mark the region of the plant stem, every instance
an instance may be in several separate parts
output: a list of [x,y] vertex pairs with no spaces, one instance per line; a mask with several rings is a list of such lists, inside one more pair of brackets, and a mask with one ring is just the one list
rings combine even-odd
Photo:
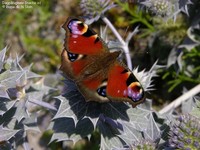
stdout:
[[128,43],[127,43],[123,40],[121,36],[117,31],[110,21],[104,16],[103,15],[102,19],[109,27],[113,33],[119,41],[122,46],[122,48],[124,51],[126,58],[127,64],[130,70],[131,69],[132,71],[132,63],[129,50],[128,45]]
[[43,107],[47,108],[51,110],[57,111],[56,107],[55,107],[48,103],[43,101],[41,101],[34,99],[35,100],[30,100],[28,101],[34,104],[36,104]]
[[200,91],[200,84],[199,84],[193,88],[176,99],[168,105],[159,111],[160,114],[164,114],[177,107],[182,103],[193,96],[199,93]]

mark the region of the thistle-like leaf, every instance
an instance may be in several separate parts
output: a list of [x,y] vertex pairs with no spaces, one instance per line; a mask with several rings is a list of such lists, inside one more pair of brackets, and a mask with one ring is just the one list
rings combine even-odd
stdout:
[[179,0],[179,9],[183,12],[187,14],[189,17],[188,9],[188,5],[194,4],[190,1],[192,0]]
[[40,91],[44,94],[46,94],[51,90],[56,90],[54,88],[47,86],[44,84],[44,77],[42,78],[36,82],[31,84],[31,87],[35,90]]
[[55,141],[71,140],[73,140],[69,138],[74,134],[75,128],[75,124],[73,119],[71,118],[58,118],[60,119],[56,119],[56,121],[50,123],[49,127],[47,128],[53,130],[54,132],[54,133],[51,138],[50,142],[54,141],[57,140]]
[[177,49],[174,47],[170,52],[170,53],[168,57],[167,63],[167,67],[171,67],[170,66],[175,64],[177,60],[178,55],[177,54]]
[[19,122],[24,118],[30,117],[29,116],[27,109],[27,105],[26,107],[27,103],[27,97],[24,97],[24,98],[17,101],[15,105],[16,109],[15,115],[12,117],[15,117],[18,121]]
[[[187,100],[182,102],[181,109],[183,114],[185,114],[190,113],[195,106],[195,101],[194,97],[191,97]],[[182,91],[183,94],[187,92],[188,90],[185,88],[183,88],[183,93]]]
[[[60,104],[57,112],[53,119],[54,124],[61,124],[57,121],[65,120],[68,118],[74,122],[73,129],[71,126],[70,130],[65,129],[64,134],[60,135],[61,133],[57,134],[55,127],[51,125],[50,129],[53,129],[55,133],[53,136],[51,141],[56,140],[60,141],[66,139],[68,140],[71,139],[74,141],[73,137],[76,137],[75,141],[80,137],[88,135],[89,137],[89,133],[96,129],[102,134],[101,139],[101,148],[105,148],[107,147],[111,148],[122,147],[126,145],[129,145],[136,140],[135,137],[138,137],[138,140],[143,135],[147,138],[155,140],[160,136],[160,131],[158,127],[153,119],[151,109],[151,102],[148,100],[147,104],[140,108],[133,108],[128,105],[130,104],[122,103],[110,102],[106,103],[90,102],[86,102],[83,96],[79,92],[76,88],[75,83],[73,83],[69,80],[65,80],[67,87],[63,88],[66,92],[64,96],[55,97],[60,101]],[[156,76],[156,70],[160,67],[155,63],[151,70],[148,72],[144,73],[144,71],[140,72],[136,71],[138,76],[141,78],[146,85],[143,87],[147,89],[149,85],[151,88],[151,81],[152,77]],[[82,125],[81,131],[77,132],[78,124],[84,119],[88,119]],[[127,130],[132,126],[132,132]],[[87,131],[82,130],[84,127]],[[127,127],[123,125],[127,123]],[[74,136],[70,135],[74,132]],[[88,126],[91,127],[87,130]],[[58,131],[61,132],[61,130]]]
[[[3,99],[4,98],[9,99],[9,96],[6,90],[6,87],[0,84],[0,98],[2,98]],[[0,99],[0,100],[1,100],[2,99]]]
[[14,134],[16,134],[21,130],[13,130],[6,128],[2,128],[4,127],[0,126],[0,134],[1,132],[0,137],[0,142],[6,141],[10,139],[16,135]]
[[120,135],[117,136],[119,137],[124,141],[128,144],[126,145],[132,145],[130,144],[137,141],[141,141],[139,140],[143,139],[143,135],[141,131],[135,128],[133,124],[128,122],[122,121],[123,120],[119,121],[123,126],[123,133],[122,131]]
[[5,87],[7,88],[5,89],[14,88],[16,87],[16,80],[20,79],[24,73],[24,71],[12,71],[8,70],[0,74],[0,84]]
[[89,24],[93,23],[93,22],[98,20],[102,15],[104,15],[105,12],[112,8],[116,6],[117,5],[113,5],[115,4],[109,0],[81,0],[80,5],[81,9],[85,15],[85,18],[87,18],[86,23]]
[[4,128],[6,125],[7,128],[15,130],[17,128],[15,128],[17,123],[17,119],[13,117],[16,111],[16,109],[17,108],[13,107],[7,111],[2,115],[4,116],[0,116],[0,125],[3,125]]
[[193,111],[192,109],[191,114],[199,118],[200,118],[200,97],[194,97],[195,103],[196,101],[194,108],[193,106]]
[[150,113],[148,117],[147,115],[148,119],[148,123],[147,121],[148,126],[144,132],[144,136],[146,140],[147,139],[151,141],[155,141],[161,137],[160,130],[158,126],[153,117],[152,113]]
[[[51,126],[55,133],[54,133],[51,141],[56,140],[60,141],[65,139],[69,140],[70,139],[75,141],[84,135],[85,136],[90,134],[93,130],[97,128],[102,135],[101,138],[101,147],[105,148],[110,146],[115,147],[123,147],[125,143],[125,145],[131,144],[129,139],[133,139],[136,137],[142,137],[142,132],[148,139],[157,139],[159,135],[159,131],[160,131],[153,120],[152,116],[151,111],[148,111],[141,108],[137,108],[133,109],[124,103],[116,103],[112,102],[106,103],[89,102],[85,102],[85,101],[81,94],[77,91],[71,91],[64,96],[66,97],[61,96],[55,98],[60,101],[60,105],[57,113],[54,117],[54,124],[60,124],[61,120],[66,120],[66,118],[70,118],[70,123],[72,119],[74,123],[73,128],[71,126],[69,131],[65,129],[67,128],[63,128],[63,134],[59,133],[59,135],[56,130],[56,125],[53,129]],[[124,124],[130,124],[134,130],[130,131],[125,130],[129,127],[124,126]],[[88,119],[80,126],[78,125],[82,122],[79,122],[85,119]],[[128,138],[124,135],[128,134],[127,132],[129,132]],[[72,133],[76,133],[72,136],[71,135]],[[81,131],[79,128],[77,127],[81,127]],[[58,132],[61,132],[60,128]],[[77,139],[73,139],[74,136]]]
[[7,51],[7,47],[4,48],[4,49],[0,51],[0,72],[3,68],[5,58],[5,55]]
[[99,120],[97,127],[98,125],[98,128],[101,132],[101,141],[100,146],[101,144],[101,149],[107,149],[116,148],[123,147],[123,143],[121,139],[115,135],[120,134],[116,131],[118,130],[116,130],[101,120],[100,122]]
[[0,115],[2,115],[6,112],[11,108],[13,107],[16,102],[17,101],[11,101],[6,99],[0,98]]
[[199,22],[200,24],[200,20],[198,17],[196,21],[195,19],[195,21],[191,27],[187,30],[187,34],[189,38],[193,41],[198,44],[200,44],[200,37],[199,33],[200,31],[200,27]]
[[152,78],[159,76],[157,75],[157,71],[161,68],[165,67],[166,66],[157,65],[157,61],[158,62],[157,60],[153,65],[149,71],[141,70],[143,71],[138,71],[138,67],[136,67],[133,71],[133,73],[140,82],[142,85],[145,91],[149,91],[154,90],[152,82],[153,82]]
[[23,70],[25,70],[26,71],[27,79],[39,78],[43,77],[42,76],[35,73],[31,71],[31,69],[32,65],[30,65],[28,66],[23,68]]
[[[66,117],[70,117],[74,119],[72,120],[74,120],[76,124],[78,120],[84,117],[84,111],[87,104],[86,103],[82,103],[83,98],[82,98],[80,94],[77,94],[77,92],[70,92],[68,95],[68,99],[65,99],[67,98],[60,96],[55,98],[58,99],[60,101],[60,105],[56,114],[53,119],[56,119]],[[72,96],[74,99],[74,101],[71,100]]]
[[26,131],[30,130],[40,132],[40,130],[37,124],[37,120],[38,114],[37,113],[33,113],[31,114],[30,115],[30,116],[26,118],[22,121],[24,126],[24,131]]

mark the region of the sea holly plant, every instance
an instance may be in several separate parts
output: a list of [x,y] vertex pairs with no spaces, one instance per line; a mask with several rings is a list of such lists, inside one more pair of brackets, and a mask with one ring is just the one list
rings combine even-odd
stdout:
[[[71,80],[66,79],[65,95],[56,97],[56,98],[60,103],[58,110],[51,123],[49,129],[53,130],[53,135],[50,141],[56,141],[71,140],[75,143],[83,137],[88,137],[89,140],[93,132],[97,130],[100,134],[100,148],[103,149],[131,147],[132,143],[146,139],[154,142],[159,139],[161,135],[160,126],[155,122],[151,108],[151,100],[148,100],[143,104],[138,107],[133,109],[129,104],[124,103],[110,102],[106,103],[90,102],[86,102],[84,98],[77,89],[75,84]],[[137,67],[134,71],[135,75],[143,79],[141,82],[146,91],[151,86],[151,82],[152,78],[156,75],[156,70],[161,67],[155,64],[149,72],[143,71],[139,73]]]
[[[76,87],[74,83],[67,79],[66,80],[65,94],[61,96],[56,97],[56,100],[60,103],[58,110],[51,123],[48,129],[53,130],[51,141],[72,141],[75,143],[86,136],[88,141],[92,141],[92,133],[98,131],[100,135],[99,149],[120,149],[124,148],[128,149],[137,148],[139,149],[144,148],[156,149],[162,147],[167,147],[166,141],[164,133],[166,133],[169,128],[170,120],[167,118],[173,118],[173,115],[165,116],[160,117],[158,113],[153,113],[152,109],[151,104],[147,99],[145,103],[135,108],[131,108],[129,104],[123,103],[107,102],[109,103],[86,102],[83,96],[79,92]],[[81,6],[88,16],[93,16],[85,22],[91,22],[95,21],[100,18],[104,21],[113,32],[125,53],[129,57],[128,44],[132,36],[128,36],[128,40],[123,40],[119,34],[109,20],[105,17],[105,13],[111,5],[109,5],[109,1],[105,1],[97,0],[93,1],[95,5],[95,10],[90,6],[92,6],[91,1],[83,0]],[[145,72],[143,71],[138,73],[137,69],[133,70],[134,74],[142,84],[146,91],[151,85],[151,78],[153,77],[153,73],[151,71],[156,69],[158,65],[154,65],[150,72]],[[127,63],[130,69],[132,67],[127,58]],[[96,6],[101,6],[101,8],[97,9]],[[171,13],[175,14],[176,10]],[[167,3],[165,7],[168,7]],[[98,12],[94,11],[98,10]],[[133,35],[134,31],[131,35]],[[144,82],[141,80],[142,78]],[[161,140],[165,139],[165,141]]]
[[178,149],[196,149],[194,150],[200,149],[200,120],[199,116],[200,116],[199,97],[194,99],[196,99],[196,106],[194,106],[192,111],[191,112],[187,114],[181,115],[175,120],[173,122],[170,126],[169,136],[168,143],[168,147]]
[[20,60],[23,58],[16,55],[16,59],[11,57],[6,58],[7,47],[0,51],[0,113],[0,133],[1,131],[0,139],[1,143],[1,148],[10,149],[16,149],[20,144],[26,149],[30,148],[28,143],[27,132],[31,130],[39,132],[39,129],[37,123],[38,112],[33,110],[38,106],[42,106],[55,111],[57,109],[48,103],[43,101],[44,97],[52,90],[54,89],[43,84],[42,76],[39,75],[31,71],[31,66],[23,67],[20,64]]
[[193,3],[189,0],[143,0],[139,2],[139,3],[146,7],[148,10],[158,16],[162,16],[163,17],[167,20],[171,18],[174,18],[172,19],[176,20],[177,16],[180,12],[183,12],[189,15],[188,12],[188,5],[190,5]]

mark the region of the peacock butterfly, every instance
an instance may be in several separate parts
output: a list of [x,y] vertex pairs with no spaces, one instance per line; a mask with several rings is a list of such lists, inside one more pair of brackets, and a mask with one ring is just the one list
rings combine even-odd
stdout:
[[129,102],[134,107],[140,103],[144,102],[145,96],[144,91],[141,85],[132,72],[121,62],[117,59],[120,53],[119,51],[111,52],[109,51],[107,46],[102,39],[98,36],[96,32],[89,28],[87,24],[84,23],[78,19],[74,18],[68,18],[62,27],[63,27],[66,32],[66,36],[64,40],[64,48],[61,55],[61,65],[60,69],[72,80],[77,84],[79,90],[85,98],[86,101],[91,101],[106,102],[110,101],[121,102]]

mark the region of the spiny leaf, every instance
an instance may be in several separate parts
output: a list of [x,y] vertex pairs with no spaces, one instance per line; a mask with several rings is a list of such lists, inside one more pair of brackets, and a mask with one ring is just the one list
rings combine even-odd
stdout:
[[5,89],[11,88],[15,88],[16,86],[16,80],[20,79],[24,73],[24,71],[12,71],[8,70],[6,71],[1,74],[0,75],[0,84],[5,87],[7,88]]
[[123,147],[123,143],[121,139],[115,135],[119,134],[119,133],[115,131],[117,130],[112,129],[112,127],[101,121],[99,121],[97,125],[99,130],[101,133],[101,141],[100,145],[101,149],[107,149],[116,148]]
[[[69,118],[73,119],[75,126],[79,124],[81,120],[88,119],[82,125],[81,131],[77,132],[76,126],[69,131],[65,133],[68,133],[60,136],[62,137],[60,139],[58,134],[54,134],[53,139],[59,139],[59,140],[66,139],[70,139],[77,140],[79,136],[85,136],[97,128],[100,134],[102,134],[101,139],[101,148],[122,147],[130,144],[136,140],[136,136],[138,141],[142,138],[142,134],[149,138],[154,139],[157,133],[155,125],[151,117],[150,116],[152,112],[150,110],[151,105],[151,101],[148,101],[146,106],[145,104],[143,108],[142,107],[134,108],[130,108],[127,104],[123,103],[107,102],[109,103],[86,102],[83,96],[75,89],[72,85],[73,91],[68,84],[68,90],[64,96],[55,97],[60,101],[60,105],[57,113],[54,117],[55,125],[58,120],[63,119]],[[70,136],[70,132],[75,133],[74,136]],[[127,127],[123,125],[128,123]],[[133,131],[130,130],[132,129],[128,126],[132,127]],[[128,136],[126,132],[130,133]],[[88,126],[92,126],[89,129]],[[85,127],[86,131],[83,130]],[[75,139],[72,138],[75,137]]]
[[179,45],[179,48],[185,48],[189,50],[190,50],[199,45],[199,44],[188,37],[187,37],[183,40],[182,44]]
[[54,133],[52,137],[50,142],[54,141],[54,140],[58,141],[69,140],[73,141],[74,143],[81,139],[81,137],[86,137],[92,133],[94,129],[92,122],[87,118],[79,120],[75,127],[75,125],[73,119],[74,118],[58,118],[60,119],[55,119],[53,123],[52,122],[48,128],[54,131]]
[[7,53],[7,47],[4,48],[4,49],[0,51],[0,62],[4,62],[6,51]]
[[133,126],[136,129],[140,131],[144,131],[147,128],[148,124],[147,125],[148,120],[148,116],[151,112],[144,109],[142,109],[138,107],[137,109],[128,109],[127,111],[130,121],[130,122]]
[[18,77],[20,78],[16,79],[16,86],[19,87],[24,87],[27,83],[27,75],[25,71],[21,74],[22,75]]
[[128,145],[129,145],[134,142],[137,141],[141,141],[139,140],[143,139],[143,137],[142,132],[138,130],[135,128],[134,127],[132,124],[121,120],[122,121],[118,121],[123,125],[123,130],[120,135],[117,135]]
[[27,103],[27,100],[25,96],[24,98],[16,102],[15,107],[16,107],[16,111],[14,117],[20,122],[23,118],[27,118],[29,115],[27,109],[27,105],[26,107]]
[[17,119],[12,117],[14,116],[14,115],[16,111],[16,109],[17,108],[13,107],[12,108],[5,112],[3,116],[0,116],[0,124],[7,127],[7,128],[15,130],[13,129],[17,129],[15,127],[17,123]]
[[200,118],[200,97],[196,97],[194,98],[196,102],[196,104],[191,112],[191,114],[199,118]]
[[2,115],[6,112],[11,108],[13,107],[16,101],[4,100],[6,99],[0,98],[0,115]]
[[161,134],[160,136],[160,130],[153,117],[152,113],[150,113],[148,117],[148,122],[146,124],[148,125],[145,131],[144,132],[144,139],[147,139],[151,141],[154,141],[160,138]]
[[82,138],[83,137],[86,137],[91,134],[94,130],[94,127],[90,119],[86,118],[79,120],[77,124],[76,125],[76,134],[80,134]]
[[14,134],[16,134],[21,130],[12,130],[7,128],[3,128],[1,125],[0,130],[0,134],[1,132],[0,137],[0,143],[2,141],[6,141],[10,139],[16,135]]
[[170,66],[175,64],[177,60],[178,54],[177,53],[177,49],[174,47],[170,52],[167,62],[167,67],[171,67]]
[[41,78],[42,76],[35,73],[31,71],[31,69],[32,65],[30,65],[28,66],[23,68],[23,70],[25,70],[27,74],[27,78],[29,79],[36,78]]
[[8,57],[5,61],[5,69],[8,70],[15,71],[19,70],[23,70],[20,64],[19,63],[19,62],[21,58],[17,57],[19,56],[17,54],[15,59],[14,59],[10,57]]
[[[187,100],[182,102],[181,109],[183,114],[185,114],[190,113],[195,106],[195,101],[193,97],[191,97]],[[182,94],[183,92],[183,94],[187,92],[187,90],[188,89],[184,88]]]
[[13,146],[12,147],[11,142],[7,141],[1,141],[0,144],[0,149],[3,150],[12,150]]
[[6,90],[6,87],[0,84],[0,98],[4,98],[9,99],[9,96]]
[[153,87],[152,81],[153,82],[152,78],[159,76],[157,75],[157,71],[161,68],[162,68],[165,66],[157,65],[158,61],[155,61],[155,62],[149,71],[141,70],[143,71],[138,71],[138,67],[133,70],[133,73],[140,82],[141,83],[143,88],[146,91],[150,91],[155,89],[151,88]]
[[7,49],[7,47],[4,48],[4,49],[0,51],[0,72],[3,68],[5,56]]
[[179,0],[179,9],[183,11],[184,12],[189,16],[188,9],[188,5],[193,4],[191,1],[192,0]]
[[59,118],[50,123],[49,127],[47,128],[53,130],[54,132],[54,133],[51,138],[50,143],[55,140],[57,141],[70,140],[71,140],[70,137],[71,136],[74,134],[75,128],[75,124],[73,119],[71,118]]
[[33,113],[29,116],[31,117],[28,117],[23,120],[24,128],[25,131],[30,130],[34,130],[35,131],[40,132],[40,130],[37,124],[37,115],[39,114],[35,113]]
[[118,103],[110,102],[112,103],[108,103],[102,104],[102,113],[106,115],[106,116],[111,118],[114,119],[119,119],[119,118],[123,120],[129,121],[129,117],[127,113],[127,110],[131,108],[130,107],[124,103]]
[[[82,118],[84,114],[78,112],[82,112],[81,111],[85,106],[84,104],[81,108],[80,104],[82,104],[81,102],[80,95],[77,95],[77,93],[71,93],[71,97],[68,98],[70,99],[72,97],[76,98],[75,99],[73,104],[72,105],[68,104],[71,102],[69,100],[64,97],[60,96],[59,96],[55,98],[61,101],[59,102],[61,102],[58,110],[55,116],[54,115],[54,119],[65,117],[70,117],[74,119],[75,123],[81,118]],[[79,117],[78,115],[79,113]]]
[[154,119],[151,111],[148,111],[139,107],[137,109],[133,110],[131,110],[131,109],[127,111],[129,118],[130,116],[130,121],[128,122],[126,122],[122,120],[119,120],[117,121],[123,125],[123,131],[119,137],[123,139],[125,143],[130,144],[136,141],[139,141],[143,139],[148,139],[152,141],[153,141],[159,138],[160,136],[160,130]]
[[42,78],[36,82],[31,84],[31,86],[34,90],[41,91],[41,93],[47,94],[49,91],[50,90],[56,90],[51,87],[45,85],[44,82],[44,78]]
[[152,113],[150,113],[146,116],[144,116],[144,120],[138,120],[138,122],[128,122],[130,123],[123,121],[119,121],[122,125],[123,123],[123,132],[121,132],[121,135],[117,135],[128,145],[130,145],[138,141],[140,141],[146,139],[151,140],[149,141],[154,141],[160,138],[160,130],[153,117]]

